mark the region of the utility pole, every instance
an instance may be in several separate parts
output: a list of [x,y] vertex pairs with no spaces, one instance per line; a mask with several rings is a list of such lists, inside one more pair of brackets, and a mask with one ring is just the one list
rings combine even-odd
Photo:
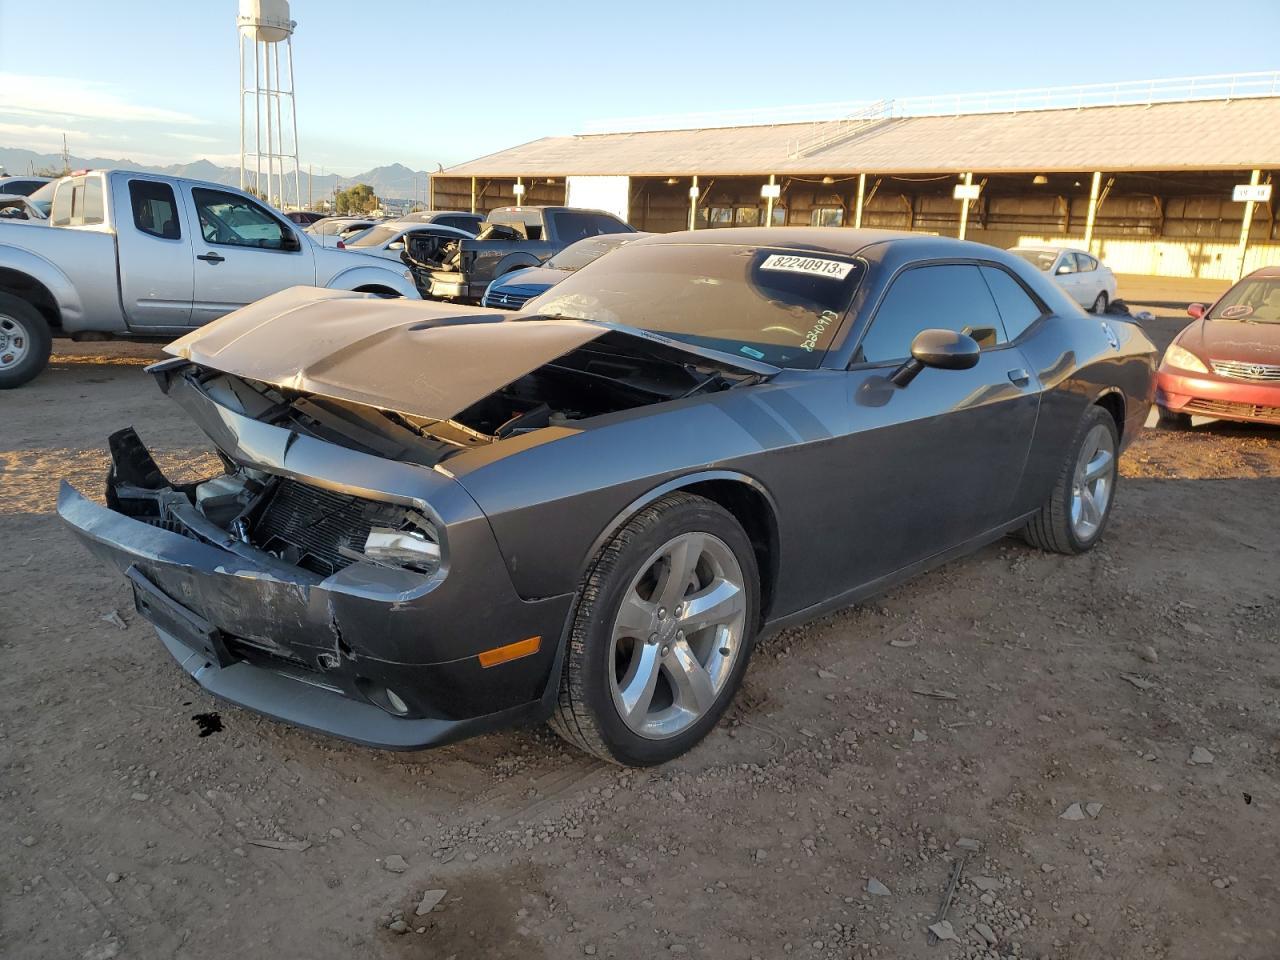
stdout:
[[308,201],[307,210],[313,210],[313,171],[312,164],[308,163]]
[[71,169],[69,163],[69,151],[65,132],[62,137],[63,142],[62,151],[62,156],[63,168],[62,173],[64,176],[69,174]]

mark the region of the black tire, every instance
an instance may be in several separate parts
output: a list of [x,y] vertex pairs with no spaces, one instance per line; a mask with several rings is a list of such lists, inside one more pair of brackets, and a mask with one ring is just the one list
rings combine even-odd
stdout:
[[[716,503],[684,492],[663,497],[639,512],[599,551],[582,582],[563,667],[558,702],[549,724],[562,738],[590,754],[622,765],[645,766],[667,762],[691,749],[716,725],[741,684],[759,627],[759,575],[752,543],[734,517]],[[609,671],[614,670],[609,656],[611,630],[624,594],[651,554],[677,535],[695,531],[709,533],[726,543],[742,569],[747,607],[740,652],[712,707],[686,729],[668,739],[648,739],[632,731],[623,721],[612,699]]]
[[[1119,436],[1114,417],[1100,406],[1091,406],[1082,417],[1050,496],[1022,531],[1023,538],[1031,545],[1045,551],[1072,555],[1081,554],[1095,545],[1104,533],[1115,502],[1116,484],[1118,477],[1118,458]],[[1095,532],[1086,539],[1078,536],[1071,522],[1071,504],[1074,473],[1082,447],[1088,434],[1101,423],[1111,434],[1115,454],[1112,465],[1111,489],[1102,518]]]
[[0,363],[0,389],[16,388],[28,382],[38,375],[46,366],[51,352],[52,340],[50,329],[45,319],[29,303],[11,294],[0,292],[0,339],[9,344],[9,337],[19,337],[26,354],[10,367]]
[[1102,314],[1106,312],[1109,304],[1108,294],[1104,291],[1099,293],[1092,306],[1090,312],[1097,314]]
[[1186,429],[1192,427],[1192,419],[1190,415],[1182,412],[1171,411],[1164,407],[1157,405],[1158,419],[1161,426],[1172,429]]

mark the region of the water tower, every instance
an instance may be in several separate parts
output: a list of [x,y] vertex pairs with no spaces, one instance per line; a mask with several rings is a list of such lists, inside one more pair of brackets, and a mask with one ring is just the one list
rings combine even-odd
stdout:
[[[241,118],[240,189],[257,189],[276,207],[301,206],[300,181],[291,38],[296,23],[290,19],[288,0],[239,0],[238,24],[240,64],[240,112]],[[292,173],[292,191],[287,191],[287,175]]]

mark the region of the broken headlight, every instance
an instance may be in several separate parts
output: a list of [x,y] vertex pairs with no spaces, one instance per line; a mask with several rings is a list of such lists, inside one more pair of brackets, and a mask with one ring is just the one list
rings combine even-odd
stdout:
[[383,564],[403,567],[424,573],[434,572],[439,566],[441,558],[441,549],[438,539],[432,537],[433,529],[426,531],[419,529],[395,529],[383,526],[370,527],[362,552],[367,560]]

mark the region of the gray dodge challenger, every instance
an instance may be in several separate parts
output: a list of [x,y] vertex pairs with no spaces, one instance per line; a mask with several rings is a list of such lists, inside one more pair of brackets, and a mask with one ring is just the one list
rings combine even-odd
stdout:
[[189,484],[167,479],[131,427],[113,434],[104,506],[62,484],[58,512],[90,549],[128,577],[138,609],[182,668],[213,695],[281,720],[382,749],[420,749],[518,722],[546,720],[571,743],[610,761],[644,766],[672,759],[703,739],[731,702],[759,637],[855,602],[1012,532],[1042,549],[1078,555],[1102,537],[1115,500],[1118,455],[1142,427],[1152,401],[1155,349],[1140,328],[1122,316],[1089,316],[1030,264],[987,245],[866,229],[752,229],[686,232],[637,240],[569,277],[516,314],[299,287],[268,297],[176,341],[150,373],[214,443],[224,472]]

